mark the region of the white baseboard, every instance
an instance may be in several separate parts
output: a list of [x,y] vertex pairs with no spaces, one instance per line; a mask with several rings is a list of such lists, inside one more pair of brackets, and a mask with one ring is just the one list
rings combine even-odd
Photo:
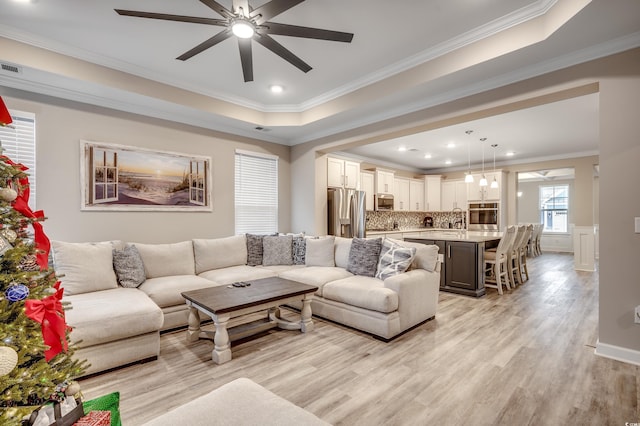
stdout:
[[613,345],[601,343],[598,339],[594,353],[599,356],[600,356],[631,364],[640,366],[640,351],[630,349]]

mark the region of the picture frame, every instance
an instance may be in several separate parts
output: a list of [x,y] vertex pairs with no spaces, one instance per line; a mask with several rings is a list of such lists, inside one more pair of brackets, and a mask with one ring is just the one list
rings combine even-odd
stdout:
[[80,144],[81,198],[81,211],[167,211],[212,212],[212,190],[211,157],[142,148],[138,147],[82,140]]

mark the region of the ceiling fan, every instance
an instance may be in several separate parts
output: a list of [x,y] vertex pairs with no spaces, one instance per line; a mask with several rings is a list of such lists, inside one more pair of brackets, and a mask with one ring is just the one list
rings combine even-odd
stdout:
[[248,0],[232,0],[232,10],[227,9],[215,0],[199,0],[225,19],[219,19],[148,12],[117,9],[113,9],[120,15],[210,25],[225,27],[225,29],[176,58],[184,61],[229,38],[233,35],[237,36],[244,79],[245,82],[253,81],[252,39],[306,73],[313,68],[271,37],[270,35],[278,35],[343,42],[352,42],[353,34],[329,30],[269,22],[270,19],[301,3],[306,0],[272,0],[255,9],[249,5]]

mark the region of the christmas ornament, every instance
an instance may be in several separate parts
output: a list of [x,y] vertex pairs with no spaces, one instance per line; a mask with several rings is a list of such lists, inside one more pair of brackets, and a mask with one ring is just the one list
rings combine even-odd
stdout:
[[0,236],[0,256],[4,255],[5,252],[13,247],[4,237]]
[[65,391],[65,395],[69,396],[73,396],[79,393],[81,389],[79,383],[75,381],[72,381],[66,389]]
[[20,284],[11,284],[5,292],[5,297],[11,302],[15,302],[26,299],[29,294],[29,290],[27,286]]
[[13,370],[17,364],[18,360],[18,354],[14,349],[10,347],[2,346],[0,349],[0,376],[4,376]]
[[0,198],[10,202],[15,200],[17,198],[18,194],[13,188],[8,188],[4,187],[6,188],[0,188]]
[[14,243],[17,238],[17,233],[13,230],[8,228],[4,228],[0,233],[9,243]]
[[19,269],[25,272],[31,272],[38,271],[40,270],[40,266],[38,264],[37,257],[34,255],[26,255],[26,256],[22,258],[18,266]]

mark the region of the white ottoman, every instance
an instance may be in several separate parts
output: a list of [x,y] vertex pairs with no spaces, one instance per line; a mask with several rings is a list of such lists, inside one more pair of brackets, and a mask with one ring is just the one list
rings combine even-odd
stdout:
[[265,426],[285,426],[330,425],[309,412],[280,397],[247,378],[239,378],[216,389],[211,392],[170,411],[148,422],[144,426],[180,425],[199,426],[219,425],[240,426],[258,425]]

